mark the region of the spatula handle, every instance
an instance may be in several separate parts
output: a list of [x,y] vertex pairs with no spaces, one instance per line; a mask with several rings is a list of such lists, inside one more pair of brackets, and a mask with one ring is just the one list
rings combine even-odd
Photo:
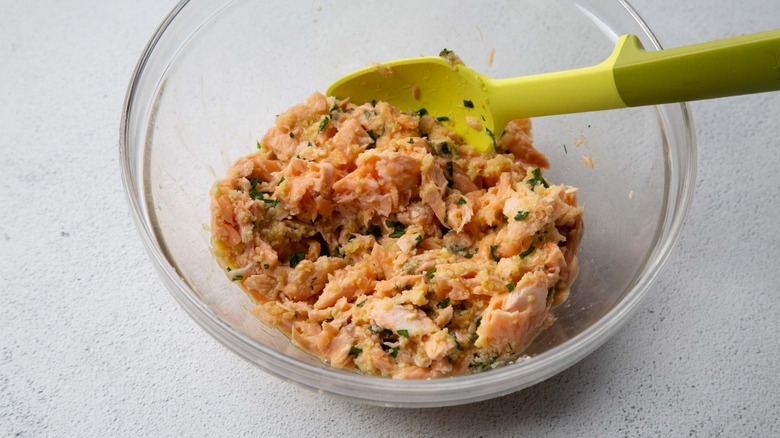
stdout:
[[661,51],[645,51],[636,36],[628,35],[613,66],[615,85],[620,96],[627,106],[640,106],[705,99],[780,90],[780,29]]

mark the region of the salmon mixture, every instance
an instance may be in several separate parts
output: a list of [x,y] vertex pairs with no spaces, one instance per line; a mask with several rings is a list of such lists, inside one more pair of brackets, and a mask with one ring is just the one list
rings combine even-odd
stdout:
[[294,344],[334,366],[373,375],[413,379],[452,376],[489,369],[517,359],[534,337],[555,320],[549,310],[565,301],[578,270],[576,252],[583,230],[583,208],[577,205],[576,188],[550,183],[542,173],[550,166],[545,156],[533,147],[529,119],[511,121],[492,152],[482,154],[463,142],[458,135],[424,110],[408,114],[382,101],[358,105],[317,93],[279,116],[253,153],[238,159],[211,191],[213,253],[228,274],[257,304],[251,311],[264,322],[285,332]]

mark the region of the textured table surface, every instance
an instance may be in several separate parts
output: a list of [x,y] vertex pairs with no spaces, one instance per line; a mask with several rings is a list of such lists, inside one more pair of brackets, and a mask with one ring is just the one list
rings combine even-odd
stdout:
[[[696,194],[680,243],[635,317],[614,337],[582,362],[541,384],[509,396],[477,404],[442,409],[406,410],[362,406],[300,389],[253,368],[210,338],[179,308],[155,274],[131,221],[120,183],[117,148],[119,117],[129,76],[147,39],[175,2],[170,0],[54,1],[27,2],[0,0],[0,436],[499,436],[637,436],[778,436],[780,432],[780,200],[780,93],[692,103],[699,148]],[[776,0],[694,0],[674,2],[632,1],[667,48],[780,27],[780,3]]]

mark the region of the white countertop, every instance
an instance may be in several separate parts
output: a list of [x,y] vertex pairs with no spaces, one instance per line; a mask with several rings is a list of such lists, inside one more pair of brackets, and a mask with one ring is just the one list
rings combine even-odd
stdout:
[[[141,50],[175,1],[139,0],[0,2],[0,394],[0,436],[520,436],[780,436],[780,105],[780,93],[692,103],[699,153],[696,193],[680,243],[635,317],[612,339],[580,363],[543,383],[509,396],[476,404],[442,409],[408,410],[363,406],[304,390],[261,372],[221,346],[198,327],[175,302],[156,275],[130,219],[119,176],[117,144],[120,114],[126,87]],[[776,0],[706,0],[670,1],[632,0],[666,48],[780,27],[780,3]]]

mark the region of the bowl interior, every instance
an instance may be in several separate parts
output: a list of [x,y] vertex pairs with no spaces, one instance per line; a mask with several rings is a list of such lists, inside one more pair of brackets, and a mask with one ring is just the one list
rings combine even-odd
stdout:
[[[129,99],[130,108],[126,141],[130,180],[143,232],[163,271],[176,273],[174,293],[187,294],[182,298],[198,304],[202,324],[223,323],[244,338],[241,355],[266,368],[263,356],[276,351],[299,363],[366,382],[377,379],[336,371],[293,346],[285,336],[264,326],[246,310],[252,304],[238,286],[230,282],[209,253],[209,188],[236,158],[251,152],[276,115],[316,91],[324,91],[334,79],[370,63],[437,53],[444,47],[453,50],[471,67],[493,77],[507,77],[574,68],[598,63],[609,55],[619,34],[635,33],[649,49],[655,42],[624,4],[609,1],[351,2],[349,6],[311,2],[191,0],[172,15],[142,65]],[[686,177],[679,161],[689,161],[692,151],[683,108],[677,105],[538,118],[533,121],[536,147],[547,155],[553,165],[548,178],[580,188],[579,200],[585,207],[585,234],[580,251],[580,273],[568,301],[554,311],[558,321],[538,338],[527,352],[540,357],[577,342],[580,334],[599,325],[629,296],[638,294],[648,286],[642,283],[658,266],[676,234],[673,222],[679,218],[681,182]],[[545,374],[524,375],[523,362],[484,374],[515,372],[513,390],[529,385]],[[489,50],[496,49],[493,65],[487,64]],[[584,165],[584,155],[594,163],[593,169]]]

